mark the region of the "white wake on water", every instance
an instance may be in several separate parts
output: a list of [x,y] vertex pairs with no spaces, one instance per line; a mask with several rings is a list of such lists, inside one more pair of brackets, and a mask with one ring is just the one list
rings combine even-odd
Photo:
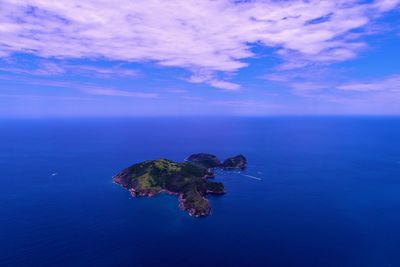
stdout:
[[243,174],[241,175],[257,180],[263,180],[261,178],[249,175]]

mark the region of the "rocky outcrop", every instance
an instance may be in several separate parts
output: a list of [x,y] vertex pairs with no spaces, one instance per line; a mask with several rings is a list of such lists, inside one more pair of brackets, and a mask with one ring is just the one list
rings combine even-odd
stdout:
[[199,153],[197,154],[193,154],[189,156],[186,160],[193,163],[198,164],[206,168],[214,168],[219,167],[221,166],[221,162],[215,155],[204,153]]
[[244,170],[247,166],[247,159],[242,155],[236,155],[238,156],[231,157],[227,159],[223,162],[222,167],[225,169],[239,169]]

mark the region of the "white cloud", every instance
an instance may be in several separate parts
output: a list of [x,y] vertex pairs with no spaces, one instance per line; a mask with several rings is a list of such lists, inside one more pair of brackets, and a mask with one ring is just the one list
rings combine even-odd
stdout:
[[0,71],[5,72],[9,72],[18,74],[37,75],[41,76],[42,75],[56,75],[63,74],[67,71],[66,70],[58,65],[53,63],[46,63],[42,64],[37,68],[29,68],[21,67],[15,64],[15,62],[12,62],[12,64],[7,64],[6,66],[0,67]]
[[367,92],[376,92],[380,91],[391,92],[399,92],[400,94],[400,75],[394,75],[383,79],[365,82],[352,82],[343,84],[336,87],[337,89],[342,90],[348,91]]
[[88,94],[94,95],[113,96],[133,97],[136,98],[157,98],[159,94],[153,93],[134,92],[130,91],[122,90],[109,87],[96,86],[88,85],[84,85],[74,87]]
[[174,89],[169,89],[168,91],[169,93],[178,94],[187,94],[188,92],[188,90],[180,88],[176,88]]
[[333,88],[344,81],[348,80],[348,70],[340,68],[335,68],[317,65],[309,65],[300,69],[280,70],[275,70],[259,78],[265,79],[279,85],[291,90],[294,95],[299,96],[309,97],[316,94],[320,94],[323,89],[325,91]]
[[197,71],[188,79],[185,80],[192,83],[205,83],[217,88],[228,90],[236,90],[240,89],[240,85],[238,84],[227,81],[217,78],[214,72],[210,71]]
[[[103,86],[85,83],[81,83],[66,81],[56,81],[35,79],[23,78],[18,78],[12,77],[14,82],[21,82],[25,84],[53,87],[60,88],[64,88],[78,90],[85,93],[89,95],[114,96],[119,97],[117,96],[140,98],[157,98],[160,96],[156,93],[148,92],[143,92],[127,90],[123,90],[118,88]],[[6,80],[10,80],[11,77],[5,76],[0,76],[0,79]]]
[[91,76],[95,75],[99,77],[109,78],[110,77],[138,77],[140,74],[140,72],[136,70],[127,68],[123,68],[119,66],[109,67],[98,67],[86,65],[66,65],[65,67],[70,73],[74,73],[74,74]]
[[0,71],[5,72],[20,74],[24,74],[38,76],[51,76],[65,74],[69,74],[81,76],[88,76],[92,77],[94,76],[103,78],[118,77],[138,77],[141,73],[138,71],[133,69],[125,68],[119,66],[105,67],[99,67],[87,65],[73,65],[60,63],[58,64],[51,62],[47,61],[41,63],[36,66],[32,66],[28,67],[14,62],[8,63],[1,67],[0,66]]
[[197,73],[203,71],[213,74],[202,81],[192,78],[188,81],[206,83],[212,86],[229,90],[237,90],[240,86],[225,79],[217,79],[216,72],[233,73],[248,65],[242,60],[255,56],[251,50],[251,45],[255,44],[278,49],[278,55],[284,60],[283,69],[305,66],[311,62],[328,63],[352,59],[366,45],[361,39],[355,38],[351,30],[364,28],[383,13],[393,9],[399,4],[400,0],[377,0],[368,4],[361,4],[356,0],[321,1],[317,0],[303,1],[298,0],[288,1],[245,1],[241,2],[225,0],[216,1],[180,0],[170,1],[154,0],[140,1],[120,0],[116,1],[96,0],[3,0],[0,4],[0,57],[16,53],[30,53],[43,57],[72,58],[96,58],[134,62],[151,61],[163,66],[181,67]]

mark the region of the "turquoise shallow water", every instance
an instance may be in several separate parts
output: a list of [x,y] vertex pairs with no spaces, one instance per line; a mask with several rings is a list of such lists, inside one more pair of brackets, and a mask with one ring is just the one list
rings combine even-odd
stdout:
[[[0,127],[0,266],[272,266],[335,266],[353,267],[400,266],[400,231],[400,123],[400,118],[363,118],[305,117],[301,118],[188,118],[140,119],[32,120],[1,121]],[[242,153],[248,157],[250,167],[243,173],[219,173],[217,179],[225,183],[228,193],[221,197],[211,197],[212,216],[202,219],[192,218],[179,209],[177,197],[165,195],[149,199],[132,199],[127,191],[112,183],[111,177],[121,169],[142,160],[164,157],[181,161],[188,155],[196,152],[211,152],[222,158]]]

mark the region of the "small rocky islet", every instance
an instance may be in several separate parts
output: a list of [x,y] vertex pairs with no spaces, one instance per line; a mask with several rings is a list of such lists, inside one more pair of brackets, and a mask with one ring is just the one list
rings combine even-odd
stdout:
[[180,207],[185,210],[191,215],[197,217],[209,216],[211,209],[210,204],[206,196],[210,194],[217,195],[221,195],[225,193],[224,183],[210,181],[210,178],[215,177],[215,169],[232,170],[244,170],[247,166],[247,159],[242,155],[229,158],[222,162],[214,155],[205,153],[197,153],[189,156],[185,162],[177,162],[167,159],[149,160],[135,164],[121,171],[113,177],[114,182],[129,190],[133,196],[146,196],[150,197],[163,192],[178,195],[179,199]]

